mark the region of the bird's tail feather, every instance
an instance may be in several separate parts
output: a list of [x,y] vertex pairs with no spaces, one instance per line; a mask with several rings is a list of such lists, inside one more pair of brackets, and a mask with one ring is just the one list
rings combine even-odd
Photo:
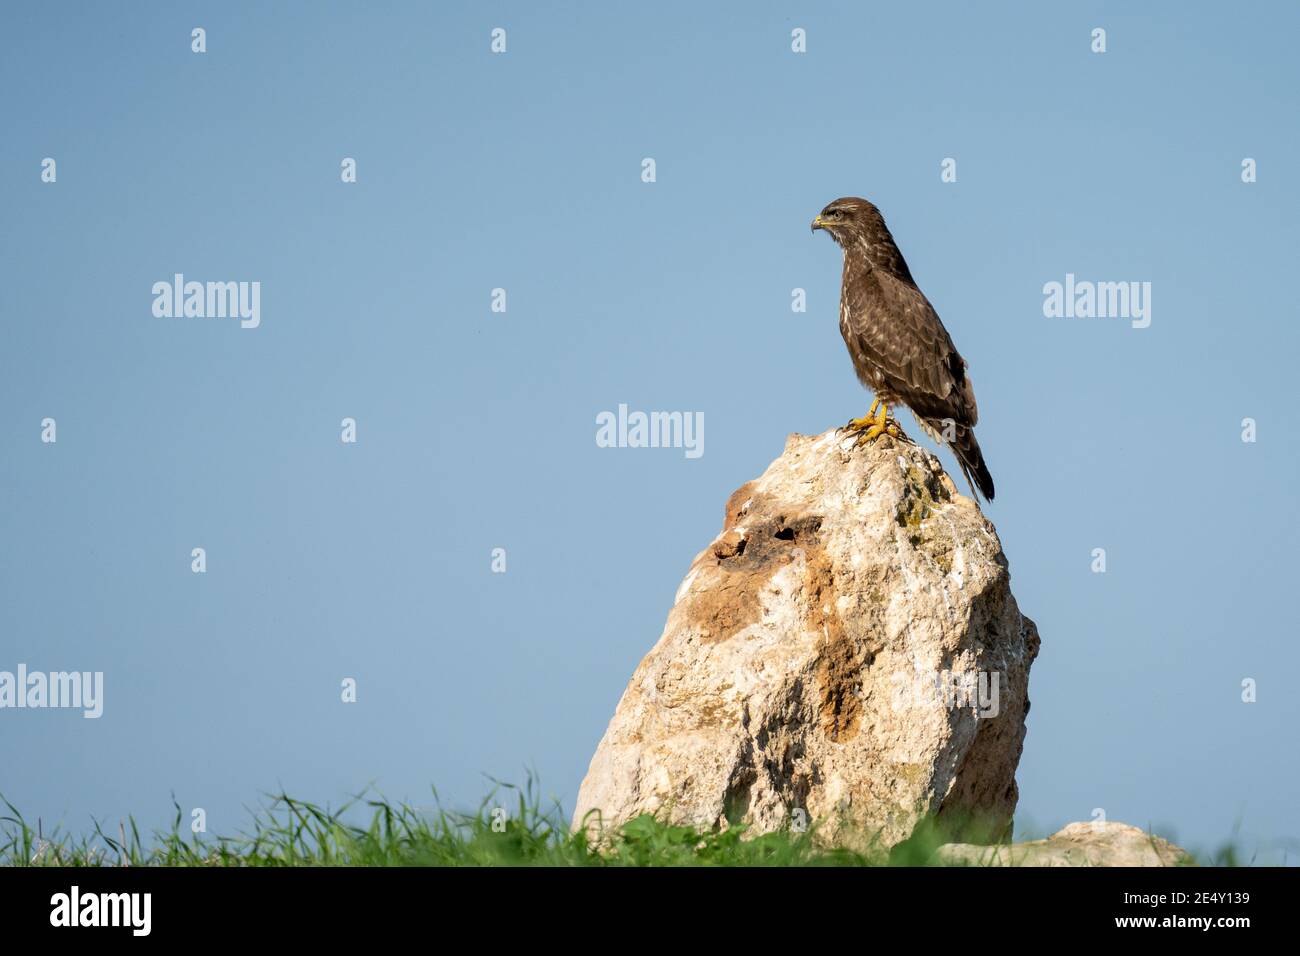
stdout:
[[955,438],[949,444],[974,494],[976,487],[988,502],[994,499],[994,483],[972,429],[959,427]]

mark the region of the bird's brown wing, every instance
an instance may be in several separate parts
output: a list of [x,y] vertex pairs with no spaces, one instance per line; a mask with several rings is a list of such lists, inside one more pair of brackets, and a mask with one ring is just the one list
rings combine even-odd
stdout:
[[978,409],[964,362],[931,304],[916,286],[876,268],[846,286],[847,326],[863,356],[874,365],[892,391],[920,418],[932,420],[952,419],[961,426],[972,427],[978,422]]

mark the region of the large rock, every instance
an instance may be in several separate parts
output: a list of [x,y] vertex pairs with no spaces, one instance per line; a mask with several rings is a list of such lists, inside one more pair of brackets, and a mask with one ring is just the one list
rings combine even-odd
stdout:
[[965,844],[950,844],[939,847],[935,854],[936,862],[949,865],[1064,867],[1161,867],[1193,865],[1193,858],[1180,847],[1131,825],[1108,821],[1071,823],[1047,839],[994,847]]
[[[574,825],[616,825],[647,811],[674,822],[715,828],[747,823],[753,833],[814,823],[826,839],[890,847],[908,838],[922,815],[935,815],[964,839],[1007,838],[1018,794],[1014,777],[1024,738],[1029,668],[1040,646],[1035,624],[1021,614],[1009,588],[1008,566],[994,528],[970,499],[958,493],[936,458],[920,447],[888,438],[854,448],[852,437],[830,432],[817,437],[794,436],[764,474],[731,495],[721,533],[696,557],[679,589],[662,636],[636,669],[592,760],[578,797]],[[971,707],[960,691],[973,685],[984,690]]]

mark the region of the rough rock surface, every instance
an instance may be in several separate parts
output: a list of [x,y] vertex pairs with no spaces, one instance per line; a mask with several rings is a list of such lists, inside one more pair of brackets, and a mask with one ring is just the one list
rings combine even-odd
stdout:
[[[936,814],[964,839],[1007,838],[1018,794],[1014,777],[1025,734],[1028,672],[1040,644],[1035,624],[1018,611],[997,533],[972,500],[958,493],[936,458],[918,446],[888,438],[854,448],[852,438],[833,431],[814,437],[794,435],[765,473],[730,496],[721,533],[696,557],[677,593],[662,636],[636,669],[591,762],[578,796],[574,825],[616,825],[644,812],[709,828],[745,823],[755,832],[817,823],[819,836],[890,847],[908,838],[921,815]],[[972,705],[941,690],[982,680],[986,694]],[[975,814],[984,828],[977,837],[958,823]]]
[[937,862],[985,866],[1040,866],[1057,867],[1090,866],[1155,867],[1190,865],[1193,861],[1185,851],[1173,844],[1133,826],[1116,822],[1076,822],[1068,825],[1047,839],[994,847],[968,844],[946,844],[936,851]]

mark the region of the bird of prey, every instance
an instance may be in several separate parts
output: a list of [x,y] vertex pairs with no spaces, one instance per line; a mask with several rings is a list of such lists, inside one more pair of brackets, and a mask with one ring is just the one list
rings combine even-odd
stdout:
[[873,391],[875,399],[866,417],[853,419],[844,427],[859,433],[859,440],[873,441],[884,433],[896,438],[906,437],[890,415],[890,406],[905,405],[931,437],[951,448],[973,492],[976,486],[988,501],[994,498],[994,483],[973,432],[978,419],[977,403],[965,363],[933,307],[917,286],[877,207],[865,199],[849,197],[832,201],[813,221],[812,230],[826,230],[844,251],[840,309],[840,330],[860,382]]

